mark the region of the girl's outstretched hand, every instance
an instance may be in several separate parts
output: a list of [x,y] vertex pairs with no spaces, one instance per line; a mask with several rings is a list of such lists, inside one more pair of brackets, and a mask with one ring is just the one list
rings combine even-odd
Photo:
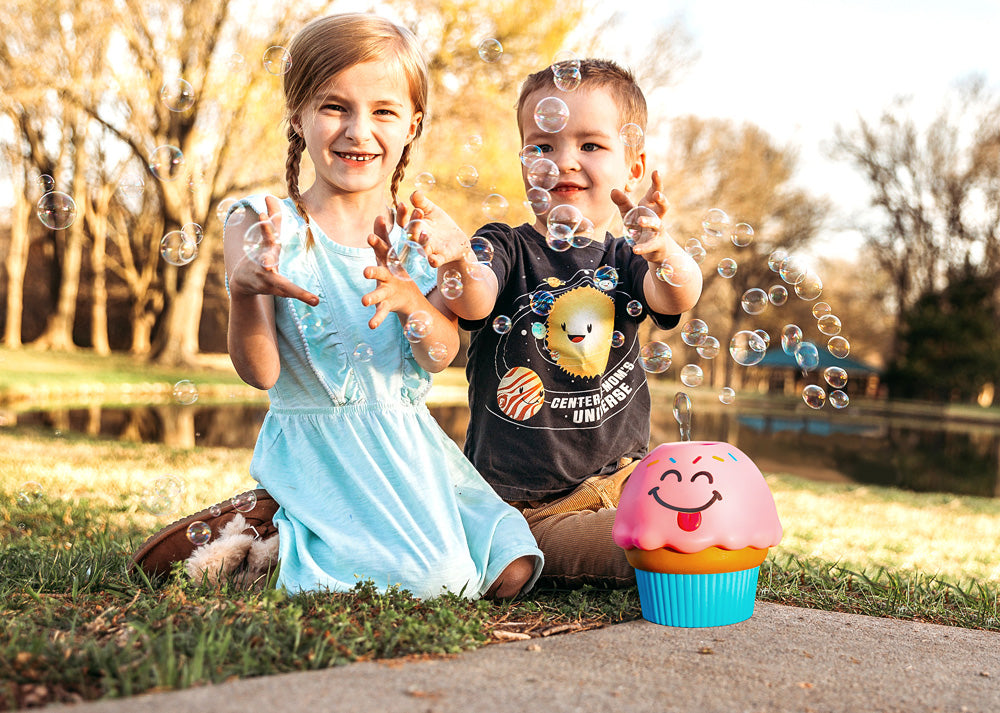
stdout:
[[280,233],[281,219],[281,209],[278,200],[273,196],[268,195],[265,199],[267,213],[261,213],[256,217],[260,221],[261,241],[257,254],[267,258],[255,260],[244,254],[233,269],[229,277],[230,293],[234,296],[270,295],[297,299],[307,304],[314,306],[319,303],[319,297],[292,282],[278,272],[278,257],[280,250],[277,237]]
[[411,201],[414,207],[413,219],[422,221],[421,231],[418,240],[424,247],[429,264],[436,269],[448,263],[466,259],[471,249],[469,238],[447,213],[428,199],[421,191],[415,191],[411,196]]
[[366,306],[376,305],[376,313],[369,321],[369,328],[376,329],[391,312],[399,312],[401,316],[408,315],[421,295],[420,291],[413,281],[396,277],[388,269],[387,258],[391,245],[389,238],[388,222],[381,218],[375,224],[376,234],[369,235],[368,244],[374,249],[377,265],[366,267],[363,274],[368,279],[376,280],[377,284],[376,289],[362,297],[362,304]]

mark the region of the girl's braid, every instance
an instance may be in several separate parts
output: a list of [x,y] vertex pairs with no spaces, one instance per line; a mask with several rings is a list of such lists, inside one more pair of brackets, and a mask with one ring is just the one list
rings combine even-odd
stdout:
[[301,157],[305,147],[305,139],[290,125],[288,131],[288,152],[286,162],[286,172],[285,177],[288,194],[293,201],[299,213],[305,222],[306,226],[306,249],[312,248],[314,240],[309,223],[309,217],[302,200],[298,185]]

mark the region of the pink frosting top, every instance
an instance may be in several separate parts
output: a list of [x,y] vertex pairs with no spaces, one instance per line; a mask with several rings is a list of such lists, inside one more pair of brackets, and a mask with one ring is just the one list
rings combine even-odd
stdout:
[[689,555],[712,546],[733,551],[751,546],[760,549],[777,545],[782,537],[782,529],[770,489],[756,465],[740,450],[726,443],[689,441],[663,444],[655,448],[637,465],[624,486],[613,528],[613,539],[620,547],[653,550],[667,547]]

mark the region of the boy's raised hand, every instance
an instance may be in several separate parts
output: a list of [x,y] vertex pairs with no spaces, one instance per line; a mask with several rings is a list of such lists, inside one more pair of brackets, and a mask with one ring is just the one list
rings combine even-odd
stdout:
[[[657,218],[639,218],[643,227],[653,227],[650,237],[635,244],[632,249],[635,254],[641,256],[650,263],[660,264],[670,255],[678,251],[678,246],[668,233],[662,221],[669,209],[669,203],[662,191],[662,179],[658,171],[653,170],[651,177],[651,186],[639,204],[652,210]],[[611,192],[611,199],[618,207],[623,218],[635,207],[628,195],[620,190],[616,189]],[[654,225],[647,225],[648,221]]]
[[420,191],[415,191],[411,196],[411,201],[415,209],[413,216],[423,221],[421,240],[430,266],[436,269],[448,263],[466,259],[471,248],[469,238],[447,213],[431,201]]
[[266,256],[266,259],[253,259],[244,253],[237,262],[229,277],[230,293],[235,296],[269,295],[296,299],[313,306],[319,304],[319,297],[292,282],[278,272],[278,257],[280,250],[279,239],[281,223],[281,208],[278,199],[269,195],[265,197],[266,213],[259,213],[254,222],[252,214],[245,218],[249,223],[243,232],[244,240],[247,231],[259,220],[261,235],[261,242],[256,252],[258,256]]

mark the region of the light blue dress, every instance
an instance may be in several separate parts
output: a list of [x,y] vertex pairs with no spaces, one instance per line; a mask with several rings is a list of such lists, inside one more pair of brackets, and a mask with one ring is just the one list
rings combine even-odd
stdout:
[[[521,514],[500,499],[430,415],[423,400],[432,382],[416,361],[397,317],[393,313],[374,331],[366,325],[376,308],[363,306],[360,299],[377,285],[362,274],[365,267],[376,264],[372,249],[343,246],[328,239],[313,222],[314,247],[304,249],[304,224],[290,199],[282,202],[280,273],[321,298],[316,308],[294,299],[274,298],[281,371],[269,393],[270,405],[256,443],[249,472],[281,505],[273,519],[279,531],[280,585],[293,592],[324,589],[344,591],[369,578],[381,589],[396,584],[424,599],[448,591],[475,599],[483,594],[511,561],[525,555],[535,556],[535,571],[527,590],[542,570],[542,554]],[[436,276],[429,266],[414,279],[425,294],[433,288]],[[256,212],[263,212],[263,195],[246,199]]]

